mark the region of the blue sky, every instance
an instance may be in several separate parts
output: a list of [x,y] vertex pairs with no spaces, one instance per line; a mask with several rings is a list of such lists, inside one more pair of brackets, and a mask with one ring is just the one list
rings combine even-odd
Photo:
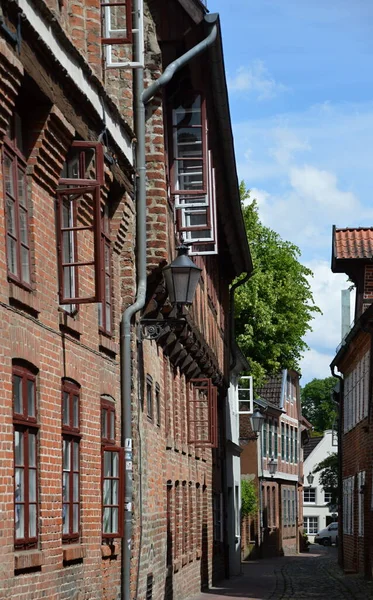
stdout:
[[333,275],[330,270],[332,224],[342,227],[373,224],[372,185],[373,147],[373,3],[366,0],[208,0],[209,11],[220,13],[238,172],[258,201],[262,221],[299,246],[302,252],[302,261],[315,272],[311,282],[315,300],[324,313],[313,321],[313,332],[307,335],[306,340],[310,348],[302,362],[303,384],[315,377],[324,377],[330,375],[329,364],[340,341],[340,290],[348,286],[345,275]]

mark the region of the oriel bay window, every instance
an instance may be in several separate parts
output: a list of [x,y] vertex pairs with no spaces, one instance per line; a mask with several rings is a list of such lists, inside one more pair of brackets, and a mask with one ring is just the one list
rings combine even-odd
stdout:
[[23,147],[22,132],[22,124],[19,115],[15,114],[8,132],[4,139],[3,152],[3,169],[6,224],[7,260],[8,277],[27,288],[31,288],[30,265],[30,248],[26,169],[27,165]]
[[75,383],[68,380],[64,380],[62,386],[62,449],[63,457],[62,480],[62,522],[63,524],[62,535],[63,542],[72,542],[78,540],[80,535],[80,441],[81,437],[80,430],[80,387]]
[[76,305],[84,303],[102,302],[104,295],[105,277],[103,267],[104,246],[102,240],[103,234],[101,208],[101,186],[103,182],[103,152],[102,145],[97,142],[83,142],[77,141],[72,144],[71,151],[65,163],[59,182],[59,188],[57,194],[57,243],[59,282],[59,299],[61,305]]
[[212,153],[207,149],[207,124],[204,100],[200,94],[191,95],[185,94],[181,102],[176,104],[172,111],[172,152],[171,175],[171,192],[173,196],[178,230],[186,243],[191,245],[191,254],[212,254],[217,252],[216,240],[215,171],[213,167]]
[[101,420],[102,442],[102,535],[103,539],[119,538],[123,536],[123,479],[124,457],[123,448],[115,446],[115,407],[114,402],[101,397]]
[[14,436],[14,519],[15,527],[14,536],[16,549],[31,549],[37,547],[38,535],[38,478],[37,455],[37,436],[38,432],[36,398],[36,378],[34,373],[27,368],[13,364],[13,414]]

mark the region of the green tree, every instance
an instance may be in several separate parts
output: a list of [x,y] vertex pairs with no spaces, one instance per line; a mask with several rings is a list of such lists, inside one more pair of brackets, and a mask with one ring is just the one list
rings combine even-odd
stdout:
[[336,379],[332,376],[324,379],[314,379],[305,385],[301,390],[301,395],[302,413],[310,422],[314,428],[313,435],[320,435],[326,430],[331,428],[337,416],[336,405],[331,396],[332,391],[336,384]]
[[249,515],[254,516],[258,508],[258,499],[257,490],[255,485],[253,481],[242,479],[241,482],[241,516],[242,518]]
[[262,384],[266,375],[277,373],[283,368],[294,368],[299,370],[299,361],[303,353],[308,347],[303,338],[310,326],[314,313],[320,311],[314,304],[311,288],[307,278],[312,275],[311,271],[299,262],[300,252],[299,248],[288,241],[284,241],[277,233],[260,222],[256,200],[250,201],[250,193],[241,181],[240,190],[245,226],[253,260],[254,272],[250,280],[237,289],[235,308],[236,335],[239,345],[249,360],[256,387]]
[[335,505],[338,504],[338,457],[337,453],[332,453],[322,461],[316,465],[313,471],[315,473],[320,472],[319,481],[325,492],[331,493],[331,501],[329,504]]

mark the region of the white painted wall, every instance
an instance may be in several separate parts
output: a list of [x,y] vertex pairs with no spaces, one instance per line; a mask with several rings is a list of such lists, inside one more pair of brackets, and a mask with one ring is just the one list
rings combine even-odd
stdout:
[[238,375],[232,374],[230,386],[228,392],[226,407],[226,439],[233,443],[227,445],[226,462],[227,484],[228,541],[229,545],[229,568],[231,576],[241,574],[241,549],[240,526],[241,504],[241,474],[240,455],[235,449],[235,445],[238,451],[239,441],[238,389]]
[[[307,476],[312,472],[316,465],[326,458],[330,454],[337,452],[337,438],[336,433],[331,430],[325,430],[323,438],[304,462],[304,488],[310,487],[307,481]],[[318,531],[326,527],[326,517],[331,516],[331,512],[324,499],[324,491],[319,481],[320,473],[314,473],[314,480],[312,486],[316,492],[315,503],[303,503],[303,517],[318,517]],[[312,543],[314,540],[314,535],[308,534],[309,539]]]

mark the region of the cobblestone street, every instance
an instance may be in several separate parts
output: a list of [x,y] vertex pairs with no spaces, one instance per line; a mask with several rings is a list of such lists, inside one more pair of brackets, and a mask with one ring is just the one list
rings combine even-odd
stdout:
[[312,545],[308,554],[248,562],[243,565],[243,575],[225,582],[220,586],[198,596],[195,600],[233,600],[237,598],[245,598],[255,600],[365,600],[373,597],[373,582],[366,581],[359,575],[344,575],[337,563],[337,550],[333,547],[324,548]]

